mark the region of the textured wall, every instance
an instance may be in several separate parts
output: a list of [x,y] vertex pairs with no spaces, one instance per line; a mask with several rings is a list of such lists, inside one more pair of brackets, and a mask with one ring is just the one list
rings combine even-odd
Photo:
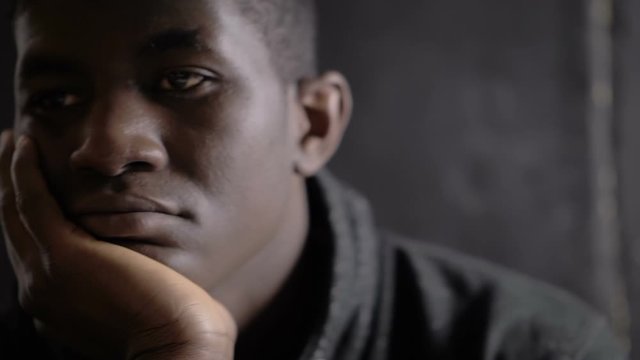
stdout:
[[619,130],[617,138],[619,142],[621,175],[620,189],[622,208],[622,225],[624,240],[625,259],[624,263],[627,277],[629,300],[631,304],[632,329],[633,359],[640,359],[640,223],[638,219],[640,215],[640,198],[638,189],[640,182],[640,49],[640,2],[633,0],[618,1],[618,10],[616,14],[616,46],[615,50],[616,60],[615,74],[616,84],[616,121]]
[[356,101],[354,122],[342,152],[333,164],[334,170],[365,191],[376,205],[379,218],[392,228],[481,255],[557,283],[586,298],[593,296],[590,251],[585,245],[591,202],[588,179],[587,129],[585,119],[586,77],[583,10],[582,0],[554,1],[505,0],[477,1],[447,0],[403,0],[391,2],[382,0],[354,0],[349,2],[323,1],[323,12],[327,14],[321,44],[324,65],[344,70],[353,83]]

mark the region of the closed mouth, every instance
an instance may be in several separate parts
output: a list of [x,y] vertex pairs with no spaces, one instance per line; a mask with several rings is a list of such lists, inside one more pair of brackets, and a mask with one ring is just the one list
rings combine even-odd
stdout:
[[71,213],[75,216],[100,215],[109,215],[135,213],[158,213],[175,216],[182,216],[176,205],[170,203],[149,198],[130,195],[114,196],[116,195],[97,195],[84,198],[71,206]]
[[165,246],[170,247],[177,246],[176,240],[170,235],[176,227],[187,218],[179,210],[177,206],[170,203],[132,195],[121,196],[107,195],[97,195],[84,198],[73,205],[71,209],[71,217],[81,227],[96,238],[128,247],[132,245],[139,246]]
[[129,212],[114,212],[92,213],[79,216],[76,220],[80,226],[92,235],[99,239],[105,239],[111,242],[136,243],[145,243],[149,245],[172,246],[177,246],[176,240],[170,235],[175,227],[180,225],[183,219],[179,217],[160,212],[138,211],[131,211]]

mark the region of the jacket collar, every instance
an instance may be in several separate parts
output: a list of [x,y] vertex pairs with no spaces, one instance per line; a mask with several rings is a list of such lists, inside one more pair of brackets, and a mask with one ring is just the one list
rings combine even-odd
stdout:
[[368,202],[360,195],[335,179],[329,172],[325,171],[308,181],[308,189],[312,214],[323,213],[330,228],[330,239],[324,239],[332,243],[331,279],[326,310],[317,333],[312,336],[308,343],[302,360],[354,359],[360,357],[364,349],[371,330],[377,298],[377,291],[380,281],[379,244]]

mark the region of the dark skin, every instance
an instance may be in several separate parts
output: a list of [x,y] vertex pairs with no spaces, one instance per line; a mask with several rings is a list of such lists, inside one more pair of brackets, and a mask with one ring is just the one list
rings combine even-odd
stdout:
[[[255,27],[240,14],[231,0],[165,0],[107,1],[59,0],[36,2],[17,18],[16,118],[14,131],[4,132],[0,157],[2,214],[6,243],[19,285],[21,303],[44,336],[91,358],[232,359],[237,338],[267,306],[271,309],[269,319],[286,319],[286,311],[296,300],[296,287],[305,281],[289,282],[284,310],[272,303],[295,269],[307,237],[309,222],[304,181],[322,168],[336,150],[349,119],[351,100],[347,82],[335,71],[289,83],[276,70],[271,55]],[[280,323],[272,327],[261,324],[252,328],[270,330],[263,338],[272,340],[285,331]]]

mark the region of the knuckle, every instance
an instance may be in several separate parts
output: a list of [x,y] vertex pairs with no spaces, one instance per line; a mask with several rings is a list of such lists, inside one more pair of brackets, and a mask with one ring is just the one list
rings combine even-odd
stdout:
[[30,292],[25,290],[20,290],[18,296],[18,301],[21,308],[27,313],[33,316],[38,312],[37,310],[38,306],[34,300],[33,296],[31,296]]
[[74,266],[70,264],[64,252],[50,251],[39,250],[37,255],[24,260],[16,273],[18,281],[18,301],[20,305],[27,313],[36,318],[45,319],[55,311],[55,304],[62,300],[63,302],[71,289],[69,281],[70,277],[74,276]]
[[35,211],[38,211],[38,206],[37,196],[31,196],[23,192],[16,192],[14,196],[17,209],[23,214],[31,214]]
[[16,207],[21,211],[25,210],[28,206],[29,205],[29,201],[28,196],[25,196],[25,194],[20,192],[21,193],[15,193],[14,195],[15,199]]
[[51,303],[55,301],[56,291],[60,285],[54,276],[50,267],[46,269],[40,257],[37,261],[33,259],[23,264],[21,271],[17,272],[18,284],[18,301],[21,307],[29,314],[35,317],[43,317],[48,313]]
[[29,290],[23,290],[19,292],[18,300],[21,307],[25,312],[33,316],[35,316],[42,312],[38,303],[35,298]]
[[48,288],[40,278],[35,276],[28,279],[24,279],[19,283],[18,299],[20,306],[29,314],[33,316],[39,317],[45,314],[47,310],[48,299],[50,298]]

